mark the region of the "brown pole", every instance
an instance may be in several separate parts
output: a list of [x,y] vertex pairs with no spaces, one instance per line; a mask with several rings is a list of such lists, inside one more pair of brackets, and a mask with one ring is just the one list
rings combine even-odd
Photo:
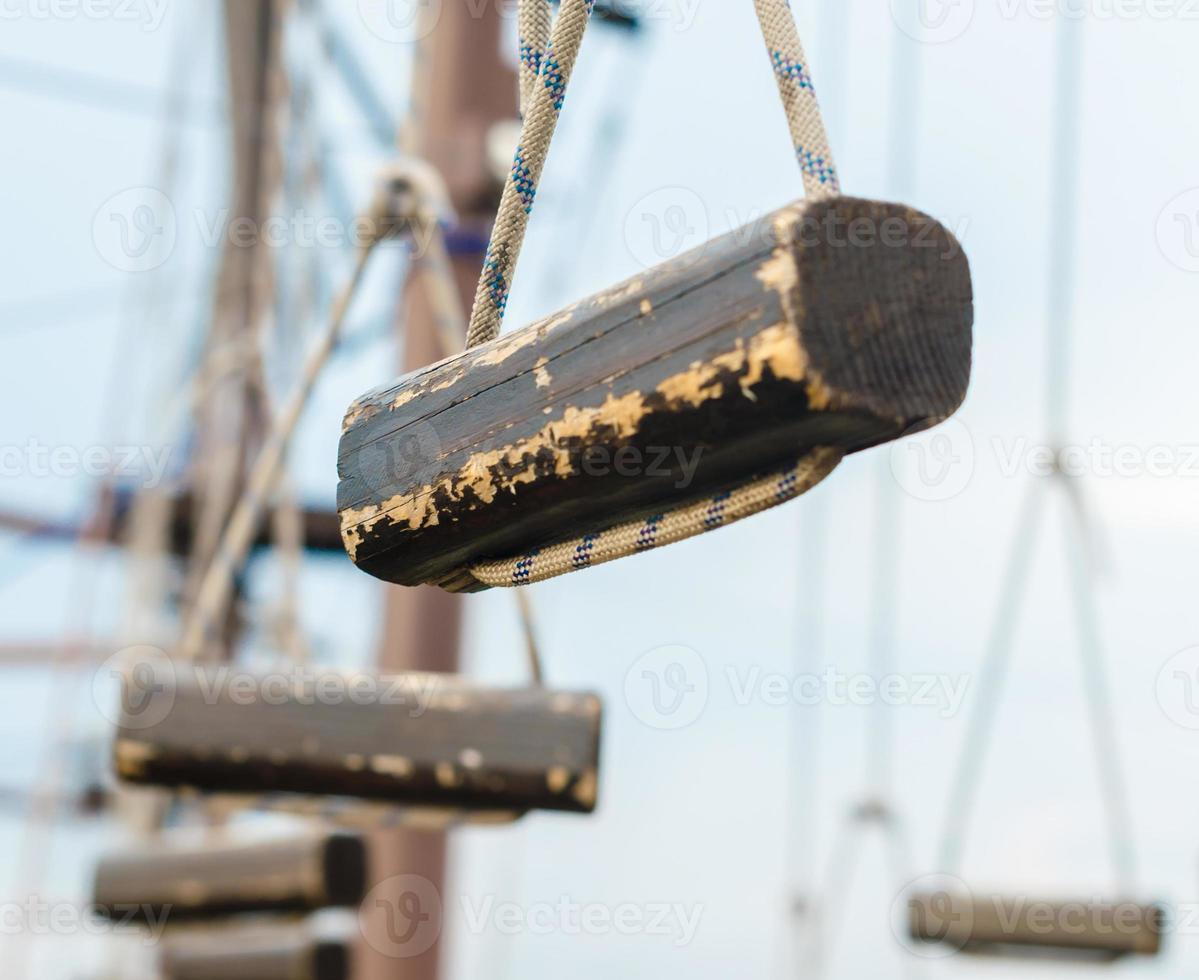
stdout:
[[[445,180],[463,232],[476,232],[469,237],[485,241],[498,201],[498,190],[487,164],[487,138],[492,124],[517,115],[517,77],[502,53],[501,0],[492,0],[476,12],[470,4],[444,3],[435,28],[426,40],[423,75],[414,82],[426,96],[418,144],[423,157],[439,170]],[[399,912],[412,907],[413,880],[424,879],[443,896],[442,910],[419,909],[439,921],[454,905],[445,899],[447,839],[443,832],[399,831],[378,833],[371,844],[373,892],[364,908],[367,942],[360,961],[362,980],[438,980],[442,961],[440,940],[416,956],[395,956],[394,936],[371,941],[376,931],[395,927]],[[462,598],[428,587],[409,589],[387,586],[379,665],[386,670],[426,670],[450,672],[457,671]],[[404,333],[402,371],[415,370],[443,357],[433,311],[418,276],[412,277],[398,311]],[[452,262],[464,309],[469,310],[483,256],[482,249],[467,252],[457,246]],[[432,892],[426,889],[415,897],[427,903]],[[396,887],[378,886],[387,881]]]

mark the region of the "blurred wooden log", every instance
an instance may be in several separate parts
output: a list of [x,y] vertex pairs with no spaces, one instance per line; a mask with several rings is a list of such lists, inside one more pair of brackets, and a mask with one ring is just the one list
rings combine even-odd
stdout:
[[351,954],[348,937],[334,934],[323,936],[307,922],[255,922],[245,924],[231,923],[225,927],[169,935],[164,938],[160,963],[162,980],[349,980],[352,975]]
[[854,452],[935,424],[954,412],[965,397],[971,367],[972,295],[968,263],[953,236],[933,219],[901,206],[848,198],[799,203],[542,321],[372,391],[349,407],[339,450],[338,506],[346,549],[359,568],[393,583],[462,586],[456,572],[474,561],[515,556],[563,539],[700,499],[793,462],[802,451],[822,444]]
[[1002,955],[1023,952],[1069,955],[1085,958],[1115,959],[1132,954],[1152,956],[1160,952],[1163,915],[1161,907],[1124,903],[1045,901],[1025,897],[971,896],[945,891],[912,895],[909,900],[909,929],[913,940],[939,942],[969,952]]
[[350,797],[413,806],[498,811],[539,809],[590,812],[596,804],[601,706],[597,696],[543,690],[488,690],[450,675],[407,674],[389,678],[355,674],[311,674],[301,681],[281,675],[270,680],[179,666],[171,678],[147,684],[133,673],[123,679],[123,714],[115,748],[117,775],[130,782],[239,794],[293,793]]
[[310,833],[299,837],[228,844],[204,844],[185,847],[155,846],[133,853],[106,856],[100,863],[95,876],[93,901],[98,913],[116,919],[139,918],[175,922],[194,919],[211,919],[239,912],[278,912],[311,911],[332,907],[357,907],[366,892],[366,852],[361,838],[352,835]]

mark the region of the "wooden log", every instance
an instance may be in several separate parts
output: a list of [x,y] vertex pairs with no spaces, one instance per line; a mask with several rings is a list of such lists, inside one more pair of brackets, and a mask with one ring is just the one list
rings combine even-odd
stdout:
[[400,805],[490,811],[554,810],[590,813],[596,804],[601,706],[598,696],[538,690],[492,690],[473,685],[451,675],[409,673],[392,677],[340,673],[255,677],[180,666],[151,685],[133,672],[122,681],[122,717],[115,748],[117,774],[128,782],[241,794],[293,793],[383,801]]
[[182,847],[166,845],[104,857],[97,868],[94,883],[94,905],[99,915],[125,920],[131,917],[175,922],[198,919],[212,919],[239,912],[302,912],[334,907],[357,907],[366,893],[366,851],[361,837],[347,834],[310,833],[298,837]]
[[159,970],[163,980],[348,980],[352,975],[352,955],[349,935],[338,932],[324,933],[306,921],[268,921],[231,922],[224,927],[190,931],[168,935],[163,939]]
[[1086,901],[1044,901],[1026,897],[972,896],[946,891],[911,895],[908,906],[910,936],[919,941],[944,943],[967,952],[1006,955],[1038,953],[1087,959],[1115,959],[1129,955],[1155,955],[1160,951],[1163,911],[1160,906]]
[[339,453],[338,507],[346,550],[360,568],[386,581],[469,589],[458,570],[473,562],[519,555],[538,547],[686,504],[790,464],[804,450],[824,444],[855,452],[935,424],[953,413],[966,395],[971,363],[972,295],[968,264],[954,236],[928,216],[896,205],[843,198],[794,205],[542,321],[367,393],[347,411]]

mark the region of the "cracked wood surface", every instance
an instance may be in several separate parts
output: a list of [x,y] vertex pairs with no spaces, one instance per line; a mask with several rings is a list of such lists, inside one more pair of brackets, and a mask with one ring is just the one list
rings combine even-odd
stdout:
[[[970,375],[973,313],[969,267],[956,239],[935,220],[905,207],[849,198],[793,205],[521,330],[380,387],[357,400],[346,413],[339,455],[338,507],[345,550],[361,569],[396,584],[446,583],[467,563],[516,554],[696,500],[768,472],[820,444],[855,452],[942,421],[961,405]],[[659,472],[595,465],[596,461],[645,460],[663,448],[674,462]]]

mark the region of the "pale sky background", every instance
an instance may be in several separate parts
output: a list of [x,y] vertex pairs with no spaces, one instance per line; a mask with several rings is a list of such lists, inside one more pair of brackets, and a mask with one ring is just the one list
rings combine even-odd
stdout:
[[[912,476],[908,446],[856,456],[807,499],[702,539],[533,589],[552,683],[602,692],[607,705],[601,809],[593,819],[537,815],[512,828],[463,831],[454,838],[455,875],[446,895],[451,977],[818,977],[813,960],[798,950],[792,895],[811,893],[810,867],[848,893],[846,910],[834,914],[822,889],[809,899],[840,924],[824,942],[825,976],[1052,977],[1102,971],[1183,979],[1199,969],[1199,935],[1170,935],[1162,958],[1104,967],[910,956],[892,935],[891,908],[907,883],[936,868],[940,827],[1020,502],[1037,479],[1007,462],[1045,439],[1046,360],[1047,315],[1053,75],[1058,13],[1036,0],[961,1],[927,10],[937,43],[913,43],[885,0],[795,1],[847,193],[906,200],[959,231],[973,268],[977,304],[974,380],[950,437],[952,497],[933,501]],[[196,218],[223,207],[222,80],[215,3],[135,1],[140,18],[63,16],[72,7],[12,0],[0,28],[0,184],[5,220],[0,239],[0,447],[163,445],[182,456],[170,415],[204,314],[213,252],[201,243]],[[1199,738],[1177,692],[1156,683],[1167,663],[1199,643],[1194,561],[1199,539],[1199,435],[1196,430],[1199,155],[1199,11],[1194,4],[1088,0],[1083,30],[1077,232],[1068,440],[1145,457],[1156,447],[1173,475],[1088,473],[1081,482],[1099,533],[1097,606],[1135,832],[1138,896],[1183,908],[1199,901]],[[513,327],[641,269],[653,256],[650,218],[683,211],[697,243],[800,196],[800,183],[749,2],[656,0],[641,45],[596,27],[588,38],[541,194],[507,320]],[[1054,896],[1110,895],[1115,885],[1087,720],[1063,545],[1068,519],[1057,494],[1039,539],[1016,650],[960,874],[977,887]],[[894,672],[969,684],[960,708],[741,705],[729,676],[869,671],[879,487],[898,516],[900,551]],[[189,109],[172,203],[180,222],[176,249],[152,278],[164,299],[152,318],[137,316],[147,278],[114,270],[93,238],[93,219],[116,193],[154,183],[171,61],[183,57]],[[77,730],[104,736],[88,672],[73,682],[6,666],[0,689],[0,788],[33,786],[49,726],[71,717]],[[81,625],[76,563],[64,547],[0,539],[0,613],[5,641],[49,641]],[[693,937],[471,931],[462,904],[490,898],[527,909],[541,902],[698,910]],[[359,343],[324,378],[293,461],[307,499],[332,502],[341,412],[353,397],[390,377],[394,353],[383,339]],[[329,663],[366,663],[381,588],[338,559],[308,569],[303,610],[313,643]],[[0,814],[0,902],[83,901],[94,855],[123,838],[107,823],[57,828],[43,878],[20,882],[14,856],[29,846],[17,812]],[[909,865],[897,881],[874,833],[855,864],[828,866],[847,811],[863,796],[868,724],[886,711],[896,752],[892,800],[910,839]],[[329,68],[310,55],[332,156],[360,203],[384,155]],[[520,684],[523,666],[511,596],[470,597],[465,669],[479,677]],[[692,681],[706,677],[706,701],[690,701],[691,725],[666,732],[646,723],[640,657],[665,646],[687,646]],[[91,483],[30,473],[0,477],[0,504],[62,519],[85,512]],[[397,112],[404,102],[408,48],[377,38],[355,3],[342,0],[335,14]],[[39,943],[39,979],[104,977],[116,944],[75,936]],[[99,590],[90,629],[113,636],[125,606],[118,560],[83,566],[85,587]],[[365,331],[390,308],[396,269],[382,260],[352,318]],[[899,106],[891,67],[897,56],[920,68],[915,102]],[[893,164],[892,120],[904,112],[911,177]],[[336,282],[345,255],[318,256]],[[264,566],[254,588],[269,601],[273,578]]]

